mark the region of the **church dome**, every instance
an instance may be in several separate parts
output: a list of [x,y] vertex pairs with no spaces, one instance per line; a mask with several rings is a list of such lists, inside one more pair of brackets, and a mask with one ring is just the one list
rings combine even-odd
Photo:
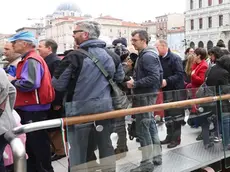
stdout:
[[79,13],[81,13],[81,9],[74,3],[73,2],[69,2],[67,3],[63,3],[58,6],[56,10],[57,11],[71,11]]

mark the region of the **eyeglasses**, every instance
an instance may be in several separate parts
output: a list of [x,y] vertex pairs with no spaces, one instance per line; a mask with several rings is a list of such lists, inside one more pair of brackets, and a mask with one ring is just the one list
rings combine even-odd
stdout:
[[75,34],[79,32],[84,32],[84,30],[75,30],[74,29],[73,34]]
[[131,39],[131,42],[134,42],[141,41],[141,39]]

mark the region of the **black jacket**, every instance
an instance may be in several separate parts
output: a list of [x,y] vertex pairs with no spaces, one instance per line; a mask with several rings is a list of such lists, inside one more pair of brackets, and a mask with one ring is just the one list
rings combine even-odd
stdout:
[[[186,94],[185,90],[180,90],[185,88],[184,87],[184,72],[181,58],[177,55],[173,53],[172,53],[169,48],[168,54],[164,57],[160,57],[161,64],[163,69],[163,79],[165,79],[167,83],[167,86],[162,89],[163,91],[164,103],[185,100],[186,96]],[[176,116],[180,117],[184,116],[184,108],[175,108],[173,109],[165,110],[165,120],[167,121]],[[180,121],[184,123],[183,119]]]
[[[228,56],[224,56],[222,57],[216,61],[216,65],[211,68],[209,73],[208,74],[206,84],[209,86],[215,86],[216,92],[217,95],[222,94],[222,95],[230,93],[230,59]],[[230,105],[229,100],[224,100],[220,102],[219,100],[217,103],[217,107],[218,113],[219,115],[223,112],[229,112],[230,110]],[[222,104],[222,112],[221,111],[220,107]],[[212,94],[215,95],[215,94],[216,93]]]
[[[47,64],[48,67],[51,75],[52,78],[56,67],[58,66],[60,62],[60,58],[57,57],[57,55],[52,53],[52,54],[49,55],[44,59]],[[62,106],[63,102],[64,93],[63,92],[59,92],[55,90],[55,99],[52,104],[53,105],[57,105]]]
[[184,72],[181,58],[176,54],[172,53],[169,49],[167,56],[166,54],[166,57],[160,57],[161,64],[163,69],[163,79],[166,79],[167,83],[167,85],[164,89],[163,87],[163,91],[175,90],[184,89]]

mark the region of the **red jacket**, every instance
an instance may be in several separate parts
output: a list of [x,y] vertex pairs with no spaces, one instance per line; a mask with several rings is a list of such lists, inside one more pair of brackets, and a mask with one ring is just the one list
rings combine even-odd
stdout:
[[204,83],[205,79],[205,74],[208,68],[208,65],[206,61],[204,60],[202,60],[201,63],[197,64],[196,62],[192,67],[191,81],[192,87],[193,88],[197,88],[199,87]]
[[26,106],[31,105],[36,105],[40,104],[42,105],[49,104],[53,101],[55,97],[55,93],[51,83],[51,76],[48,67],[42,57],[41,57],[33,50],[34,51],[30,51],[23,59],[23,60],[18,63],[16,73],[16,80],[19,80],[21,75],[22,69],[26,61],[30,58],[36,59],[42,66],[44,70],[44,73],[41,82],[40,88],[29,92],[23,92],[18,89],[17,90],[17,94],[15,106],[16,107]]

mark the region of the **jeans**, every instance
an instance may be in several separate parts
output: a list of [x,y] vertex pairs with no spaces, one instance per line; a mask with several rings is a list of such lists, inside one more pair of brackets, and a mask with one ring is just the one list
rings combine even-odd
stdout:
[[[142,162],[151,162],[151,163],[157,158],[161,160],[161,153],[162,151],[160,141],[158,134],[158,130],[153,116],[153,112],[147,112],[145,113],[137,114],[136,117],[136,130],[138,138],[139,138],[142,149]],[[151,105],[155,104],[156,100],[156,96],[142,96],[144,97],[139,97],[135,98],[135,106],[139,107],[144,106]]]
[[107,122],[103,122],[103,130],[100,132],[96,131],[95,126],[92,124],[82,124],[71,126],[68,127],[68,141],[70,144],[70,151],[69,155],[70,157],[69,161],[70,165],[70,170],[76,172],[74,171],[83,172],[88,172],[87,165],[87,152],[89,135],[92,129],[95,137],[95,142],[99,150],[100,166],[102,170],[102,172],[114,172],[116,167],[115,161],[114,150],[110,136],[112,131],[112,127],[111,120],[107,120]]
[[222,119],[223,125],[223,141],[224,147],[228,147],[229,144],[230,146],[230,114],[225,114],[227,115],[223,115]]

